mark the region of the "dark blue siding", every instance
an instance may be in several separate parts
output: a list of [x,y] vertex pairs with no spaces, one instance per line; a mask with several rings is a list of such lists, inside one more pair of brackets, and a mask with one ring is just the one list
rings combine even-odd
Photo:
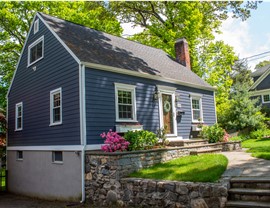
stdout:
[[270,73],[256,88],[256,90],[270,89]]
[[188,87],[152,80],[125,75],[99,70],[86,68],[86,116],[87,144],[99,144],[104,142],[99,136],[101,132],[106,132],[110,129],[114,129],[116,124],[115,107],[115,97],[114,84],[115,82],[120,83],[136,85],[136,94],[137,116],[138,122],[143,125],[144,129],[155,132],[159,127],[159,109],[158,102],[153,100],[153,95],[156,85],[163,85],[177,88],[177,94],[180,94],[180,102],[185,113],[181,118],[178,117],[177,125],[178,135],[189,139],[191,131],[191,114],[190,93],[199,93],[203,95],[203,114],[205,123],[209,125],[215,123],[215,112],[213,92],[209,91],[196,89]]
[[[31,30],[28,41],[22,55],[12,87],[9,95],[8,112],[8,121],[9,125],[8,136],[8,146],[25,146],[48,145],[76,145],[80,144],[80,129],[79,96],[79,65],[40,20],[39,23],[40,28],[38,33],[34,34]],[[50,127],[50,91],[58,88],[62,86],[62,105],[63,109],[62,125],[54,126]],[[28,68],[27,63],[28,46],[44,34],[44,58]],[[15,104],[23,101],[23,131],[14,131],[15,127]],[[33,66],[36,66],[36,71],[33,71]]]

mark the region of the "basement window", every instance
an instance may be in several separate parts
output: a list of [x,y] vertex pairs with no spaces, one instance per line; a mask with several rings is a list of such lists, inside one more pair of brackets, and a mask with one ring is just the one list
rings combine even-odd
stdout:
[[23,151],[17,151],[17,160],[23,160]]
[[61,151],[55,151],[53,152],[52,153],[52,162],[55,163],[63,163],[63,152]]

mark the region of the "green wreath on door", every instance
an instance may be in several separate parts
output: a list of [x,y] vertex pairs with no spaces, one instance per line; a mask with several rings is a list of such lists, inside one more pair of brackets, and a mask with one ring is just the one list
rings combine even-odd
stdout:
[[171,109],[171,103],[170,102],[166,100],[167,101],[164,101],[163,105],[163,109],[165,113],[168,113]]

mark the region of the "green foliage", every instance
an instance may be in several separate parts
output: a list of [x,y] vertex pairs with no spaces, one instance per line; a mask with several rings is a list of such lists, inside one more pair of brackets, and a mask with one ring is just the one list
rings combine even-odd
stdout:
[[262,139],[266,137],[269,137],[270,135],[270,129],[264,128],[266,129],[261,129],[254,131],[253,130],[250,134],[250,137],[248,138],[253,139]]
[[161,141],[161,145],[165,146],[166,145],[170,142],[168,141],[166,136],[167,132],[167,126],[163,127],[165,128],[161,128],[157,130],[157,134],[156,134],[160,141]]
[[246,140],[242,142],[242,147],[247,148],[249,148],[248,152],[252,153],[252,156],[255,157],[270,160],[270,139],[268,138],[265,138],[261,139],[252,139]]
[[266,60],[259,62],[255,67],[255,69],[258,69],[265,66],[270,64],[270,60]]
[[218,126],[220,125],[217,124],[215,124],[211,126],[205,126],[203,127],[201,133],[200,131],[200,135],[201,135],[203,139],[207,139],[209,143],[214,143],[223,141],[223,136],[224,138],[225,133],[224,129]]
[[228,159],[224,156],[220,154],[205,154],[203,155],[193,156],[189,156],[183,157],[164,163],[157,164],[152,167],[141,170],[130,175],[131,177],[146,178],[166,180],[186,181],[197,182],[214,182],[218,180],[226,169],[228,163]]
[[158,139],[156,135],[152,132],[145,130],[141,130],[139,131],[128,131],[124,136],[125,140],[126,140],[130,143],[128,147],[128,150],[132,151],[133,150],[141,150],[150,149],[156,145],[157,145],[158,141]]
[[250,131],[257,129],[258,129],[264,126],[264,117],[262,113],[260,111],[260,106],[255,106],[258,101],[257,99],[250,99],[250,94],[248,85],[244,83],[238,83],[234,86],[235,92],[232,93],[231,98],[232,99],[231,103],[230,112],[229,110],[228,115],[227,128],[229,129],[240,130],[247,129]]
[[114,14],[106,8],[105,2],[74,2],[70,1],[68,2],[60,1],[62,2],[50,1],[15,1],[11,2],[7,1],[2,1],[0,4],[0,108],[6,108],[6,102],[5,97],[8,89],[25,40],[26,36],[31,24],[32,19],[37,11],[52,15],[105,32],[116,35],[120,35],[122,31],[120,24]]
[[[173,57],[175,56],[174,47],[175,40],[182,37],[186,38],[189,44],[192,66],[192,70],[201,76],[205,73],[203,68],[208,63],[204,61],[205,55],[213,57],[214,53],[210,54],[208,49],[213,43],[214,37],[214,33],[220,33],[219,29],[223,20],[226,20],[229,16],[228,11],[232,12],[234,17],[239,17],[243,20],[246,20],[250,15],[250,9],[256,9],[258,2],[246,3],[240,2],[212,1],[208,2],[200,1],[195,1],[191,2],[185,1],[152,1],[148,2],[144,1],[138,2],[110,2],[109,4],[110,8],[116,12],[123,23],[131,23],[135,26],[139,26],[145,29],[144,31],[130,38],[145,44],[162,49]],[[221,54],[227,56],[229,51],[227,52]],[[217,61],[214,65],[218,66]]]

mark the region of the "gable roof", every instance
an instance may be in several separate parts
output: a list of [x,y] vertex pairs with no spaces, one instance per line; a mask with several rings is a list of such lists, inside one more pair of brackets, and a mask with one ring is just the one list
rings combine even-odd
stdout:
[[270,65],[266,65],[266,66],[260,68],[251,74],[252,77],[258,77],[258,79],[256,79],[256,80],[250,88],[250,90],[254,90],[266,77],[270,74]]
[[185,84],[194,86],[196,88],[204,87],[210,90],[214,90],[214,88],[189,69],[175,61],[175,60],[162,50],[141,44],[137,42],[128,40],[127,39],[115,36],[80,25],[48,15],[42,13],[38,13],[41,17],[51,29],[65,44],[82,63],[89,63],[112,67],[121,70],[127,70],[133,72],[138,72],[143,74],[154,75],[175,80]]
[[270,64],[265,66],[264,66],[258,69],[251,74],[252,78],[253,77],[261,76],[266,70],[268,70],[269,67],[270,69]]

